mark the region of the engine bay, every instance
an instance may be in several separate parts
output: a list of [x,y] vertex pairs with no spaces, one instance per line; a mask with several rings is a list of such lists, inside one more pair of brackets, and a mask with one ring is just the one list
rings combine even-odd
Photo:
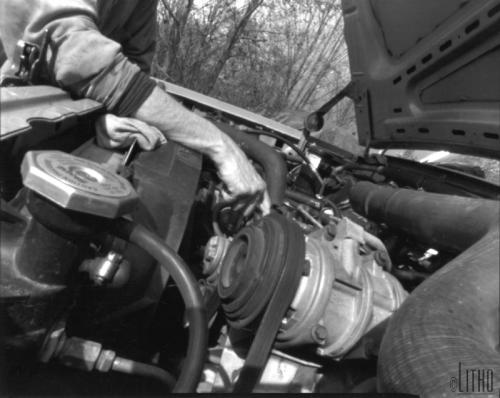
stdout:
[[[2,345],[7,367],[2,378],[9,394],[158,394],[166,392],[376,392],[377,379],[392,360],[391,350],[402,351],[393,330],[405,330],[392,315],[409,303],[421,284],[441,286],[435,289],[467,290],[465,274],[446,272],[468,255],[478,260],[477,245],[491,245],[498,233],[498,186],[466,174],[378,154],[356,156],[312,137],[304,141],[294,140],[270,129],[235,120],[207,108],[199,110],[238,143],[265,178],[273,208],[267,217],[238,203],[224,203],[218,193],[221,187],[214,165],[197,153],[170,141],[153,152],[141,152],[133,147],[123,152],[103,149],[94,144],[91,114],[79,117],[74,123],[42,124],[2,142],[2,174],[1,261]],[[489,256],[481,272],[470,267],[465,271],[498,281],[498,247],[496,252],[480,249]],[[438,282],[452,274],[461,284]],[[427,291],[428,301],[418,306],[424,308],[437,299]],[[488,298],[496,292],[483,288]]]

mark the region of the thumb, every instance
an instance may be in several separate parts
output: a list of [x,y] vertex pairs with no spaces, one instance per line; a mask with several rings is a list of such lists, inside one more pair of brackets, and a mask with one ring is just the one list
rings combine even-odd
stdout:
[[271,209],[271,201],[268,193],[265,189],[262,201],[259,207],[262,212],[264,216],[269,214]]

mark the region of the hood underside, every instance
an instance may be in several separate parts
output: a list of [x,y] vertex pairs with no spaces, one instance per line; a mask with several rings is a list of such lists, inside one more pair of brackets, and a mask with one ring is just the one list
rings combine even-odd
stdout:
[[447,149],[459,153],[500,158],[500,0],[343,0],[342,5],[354,92],[358,130],[361,144],[377,148]]

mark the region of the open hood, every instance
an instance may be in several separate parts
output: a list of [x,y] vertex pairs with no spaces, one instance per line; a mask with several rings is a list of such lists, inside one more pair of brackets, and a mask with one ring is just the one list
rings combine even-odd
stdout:
[[342,0],[345,25],[345,36],[348,47],[360,144],[378,148],[445,149],[460,153],[500,158],[500,0]]

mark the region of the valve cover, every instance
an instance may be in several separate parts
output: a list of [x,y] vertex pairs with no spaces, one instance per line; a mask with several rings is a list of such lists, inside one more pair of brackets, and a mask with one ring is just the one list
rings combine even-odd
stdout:
[[31,151],[26,153],[22,163],[21,170],[24,185],[28,188],[66,209],[108,218],[115,218],[130,212],[134,209],[138,202],[138,195],[128,180],[108,170],[102,166],[92,161],[59,151]]

